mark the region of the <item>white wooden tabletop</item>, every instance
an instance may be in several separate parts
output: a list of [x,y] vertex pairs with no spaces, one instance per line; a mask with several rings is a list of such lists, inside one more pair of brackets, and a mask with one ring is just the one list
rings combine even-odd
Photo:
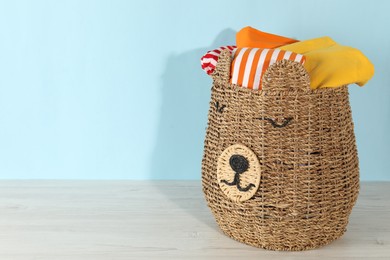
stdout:
[[200,181],[4,181],[0,182],[0,260],[48,259],[52,260],[73,259],[81,260],[136,259],[271,259],[390,259],[390,183],[362,183],[360,196],[351,216],[347,233],[340,239],[323,248],[302,252],[274,252],[248,246],[232,240],[221,233],[206,205],[201,189]]

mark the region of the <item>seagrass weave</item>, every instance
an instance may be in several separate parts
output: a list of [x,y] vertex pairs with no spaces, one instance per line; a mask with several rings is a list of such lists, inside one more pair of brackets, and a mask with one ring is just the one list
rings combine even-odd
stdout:
[[268,68],[263,77],[262,90],[252,90],[229,84],[231,57],[225,50],[219,58],[217,67],[213,74],[213,82],[202,166],[202,178],[203,190],[208,204],[219,226],[225,234],[236,240],[254,246],[274,250],[305,250],[325,245],[338,238],[345,232],[349,216],[357,198],[359,190],[359,177],[358,160],[347,86],[311,90],[309,77],[302,65],[291,61],[280,61]]

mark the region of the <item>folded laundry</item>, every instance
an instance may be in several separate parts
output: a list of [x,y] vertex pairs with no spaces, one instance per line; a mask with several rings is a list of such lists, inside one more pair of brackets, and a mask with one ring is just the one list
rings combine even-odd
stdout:
[[251,27],[247,26],[240,30],[236,35],[236,41],[237,47],[241,48],[245,47],[260,48],[276,48],[284,45],[294,43],[299,41],[297,40],[285,37],[260,31]]
[[374,66],[362,52],[354,48],[340,45],[334,41],[329,37],[321,37],[291,44],[280,47],[280,49],[287,50],[302,54],[306,57],[306,61],[304,65],[310,76],[312,89],[328,87],[338,87],[344,85],[355,83],[362,87],[374,75]]
[[236,49],[236,46],[224,46],[220,47],[211,51],[208,51],[201,59],[201,66],[204,71],[209,75],[210,75],[214,72],[218,59],[219,56],[222,50],[227,49],[232,52],[232,51]]
[[220,54],[222,50],[227,49],[234,55],[231,70],[231,83],[239,85],[246,88],[255,89],[261,89],[262,77],[266,69],[275,62],[282,59],[286,59],[299,62],[305,67],[310,77],[310,87],[313,89],[331,87],[337,87],[354,83],[362,86],[374,76],[374,66],[362,52],[354,48],[338,44],[329,37],[324,37],[301,41],[281,36],[263,32],[250,27],[245,27],[236,34],[236,40],[237,46],[224,46],[206,53],[201,59],[202,68],[207,74],[211,75],[214,71]]
[[301,63],[302,65],[305,61],[305,57],[303,55],[284,50],[276,49],[247,48],[237,48],[234,55],[231,67],[231,83],[239,85],[246,88],[253,89],[262,89],[262,77],[268,67],[275,63],[276,61],[285,60],[289,60]]

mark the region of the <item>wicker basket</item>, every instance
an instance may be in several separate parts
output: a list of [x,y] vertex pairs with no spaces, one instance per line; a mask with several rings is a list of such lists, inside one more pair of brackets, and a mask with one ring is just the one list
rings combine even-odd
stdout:
[[235,240],[254,246],[274,250],[307,250],[325,245],[338,238],[345,232],[349,216],[357,198],[359,190],[359,177],[358,160],[347,86],[334,88],[311,90],[309,76],[301,64],[289,61],[280,61],[268,68],[263,77],[262,90],[251,90],[229,83],[230,75],[231,55],[225,50],[219,58],[217,67],[213,74],[213,82],[202,166],[202,178],[203,190],[208,204],[218,224],[224,233]]

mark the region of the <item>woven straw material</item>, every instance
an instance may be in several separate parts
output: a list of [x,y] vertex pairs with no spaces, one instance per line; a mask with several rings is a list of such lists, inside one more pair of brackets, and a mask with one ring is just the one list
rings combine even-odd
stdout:
[[[223,52],[219,58],[217,67],[213,74],[213,82],[202,166],[202,178],[203,190],[208,204],[218,224],[225,234],[236,240],[254,246],[274,250],[305,250],[325,245],[338,238],[346,231],[349,216],[357,198],[359,190],[359,174],[357,153],[347,85],[337,88],[311,90],[308,74],[300,64],[289,61],[280,61],[268,68],[263,77],[263,87],[262,91],[246,89],[229,83],[231,58],[229,52]],[[236,200],[223,190],[221,183],[222,178],[230,178],[229,182],[233,179],[234,171],[230,168],[226,176],[219,177],[218,162],[224,151],[229,147],[237,144],[245,146],[256,155],[260,166],[260,183],[255,187],[256,191],[245,201]],[[243,172],[241,177],[251,173]],[[249,184],[243,180],[242,186]],[[250,181],[257,180],[252,176]],[[229,189],[238,188],[232,185]],[[250,166],[252,158],[248,158]],[[248,157],[248,153],[241,156]]]
[[[256,155],[248,148],[244,146],[239,144],[235,144],[226,148],[218,158],[217,171],[217,178],[221,189],[229,199],[237,202],[240,201],[244,201],[250,199],[255,193],[258,189],[261,175],[261,170],[259,162]],[[243,175],[238,173],[232,169],[231,164],[231,158],[234,158],[235,155],[243,156],[248,164],[248,168],[243,173]],[[228,184],[234,182],[235,176],[239,176],[239,183],[235,184]],[[243,190],[241,191],[237,188],[238,184]]]

